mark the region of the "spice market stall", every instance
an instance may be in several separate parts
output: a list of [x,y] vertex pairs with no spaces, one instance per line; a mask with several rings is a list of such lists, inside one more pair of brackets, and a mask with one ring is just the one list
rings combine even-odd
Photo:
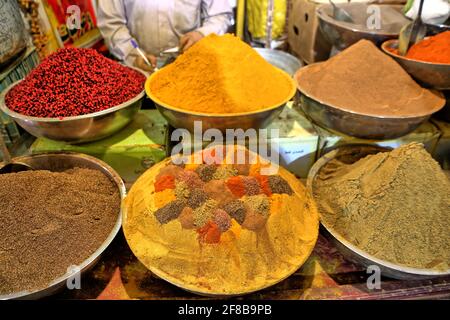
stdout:
[[[398,55],[396,39],[380,43],[369,37],[353,42],[325,61],[300,67],[294,76],[267,60],[241,39],[229,34],[206,36],[169,64],[150,75],[102,56],[95,49],[62,48],[47,57],[24,79],[11,84],[0,93],[0,109],[33,137],[26,154],[12,160],[29,165],[32,170],[0,174],[0,282],[0,298],[97,299],[198,299],[242,296],[251,299],[401,299],[446,298],[450,297],[450,166],[450,130],[444,118],[435,118],[437,113],[447,111],[450,69],[449,30],[422,40],[410,48],[406,56]],[[64,288],[65,280],[81,273],[82,289]],[[141,110],[146,93],[157,109]],[[369,277],[379,269],[381,283],[372,286]],[[226,144],[231,129],[233,142]]]

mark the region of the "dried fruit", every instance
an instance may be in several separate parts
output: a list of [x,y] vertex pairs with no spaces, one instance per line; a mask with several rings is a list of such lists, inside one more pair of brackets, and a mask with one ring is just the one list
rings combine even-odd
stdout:
[[6,96],[6,105],[13,111],[27,116],[51,118],[60,118],[83,115],[97,112],[117,106],[136,97],[144,88],[145,76],[139,72],[118,63],[103,56],[93,49],[66,48],[59,50],[48,57],[21,82],[12,88]]

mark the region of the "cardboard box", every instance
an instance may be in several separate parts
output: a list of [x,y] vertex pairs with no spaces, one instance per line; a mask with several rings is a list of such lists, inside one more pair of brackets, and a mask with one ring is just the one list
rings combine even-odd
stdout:
[[[316,15],[316,11],[317,7],[323,4],[328,4],[330,0],[291,0],[288,9],[288,43],[291,51],[301,59],[308,64],[326,60],[329,58],[332,48],[320,31],[319,21]],[[403,4],[406,0],[380,0],[376,1],[370,0],[352,0],[352,2],[359,2],[383,4]],[[334,0],[334,3],[347,3],[347,0]]]
[[30,149],[33,154],[45,152],[68,151],[83,153],[99,158],[107,163],[118,172],[128,186],[134,182],[142,173],[155,164],[163,160],[167,155],[166,145],[167,125],[166,121],[157,110],[145,110],[139,112],[133,122],[128,126],[116,134],[100,141],[78,145],[71,145],[63,142],[59,142],[41,138],[37,139]]
[[308,0],[292,0],[290,3],[288,18],[288,43],[291,51],[302,60],[308,64],[329,59],[328,58],[331,50],[331,46],[326,40],[320,32],[318,19],[316,15],[316,9],[319,4],[316,2]]

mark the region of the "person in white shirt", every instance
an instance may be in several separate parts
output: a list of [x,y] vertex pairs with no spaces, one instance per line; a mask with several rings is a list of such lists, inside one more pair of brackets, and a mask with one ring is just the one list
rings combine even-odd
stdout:
[[179,46],[181,51],[185,51],[202,38],[212,33],[221,34],[226,32],[231,23],[232,11],[228,0],[98,0],[98,26],[110,51],[115,57],[139,68],[151,72],[152,68],[147,65],[132,46],[131,40],[136,41],[155,68],[156,62],[156,57],[165,50]]

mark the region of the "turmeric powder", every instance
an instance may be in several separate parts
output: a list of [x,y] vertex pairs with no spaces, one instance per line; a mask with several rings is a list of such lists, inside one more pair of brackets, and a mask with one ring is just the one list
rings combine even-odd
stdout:
[[229,34],[221,36],[213,34],[204,38],[184,53],[173,63],[163,68],[154,75],[149,84],[150,93],[163,103],[176,108],[202,113],[215,114],[238,113],[251,112],[282,104],[291,98],[295,92],[295,86],[289,76],[271,65],[253,49],[238,38]]

